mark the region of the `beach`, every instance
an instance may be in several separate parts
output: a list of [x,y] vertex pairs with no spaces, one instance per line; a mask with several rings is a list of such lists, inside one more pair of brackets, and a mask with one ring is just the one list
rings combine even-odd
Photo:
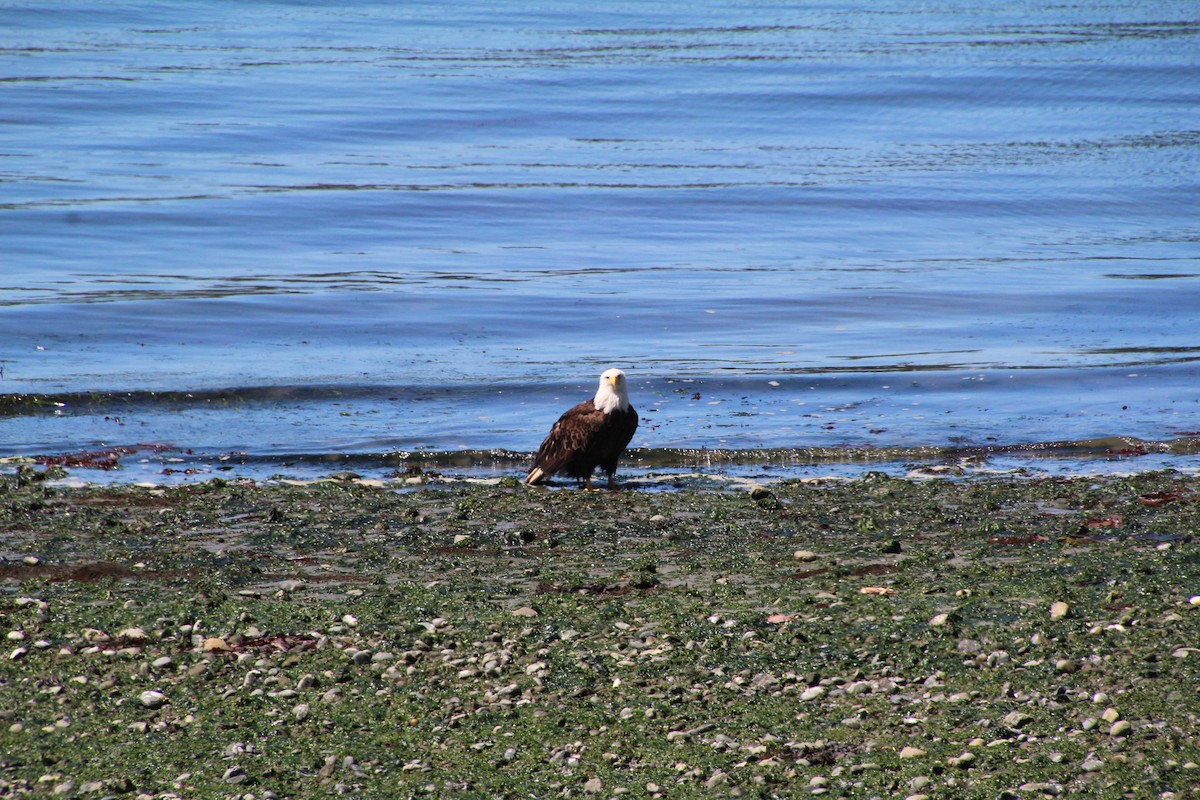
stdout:
[[181,797],[434,796],[565,797],[1187,797],[1200,791],[1196,680],[1200,669],[1200,480],[1166,470],[1120,476],[911,478],[868,473],[854,479],[817,479],[621,491],[534,490],[508,478],[484,482],[444,481],[417,473],[383,484],[345,477],[315,482],[208,481],[186,486],[53,486],[55,475],[24,469],[1,478],[0,614],[7,638],[0,692],[0,791],[14,795]]

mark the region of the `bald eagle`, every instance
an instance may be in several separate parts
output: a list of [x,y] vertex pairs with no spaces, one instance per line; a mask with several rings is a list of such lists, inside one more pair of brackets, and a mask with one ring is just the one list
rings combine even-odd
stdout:
[[609,369],[600,376],[598,389],[593,399],[581,402],[568,410],[557,420],[536,454],[533,465],[524,482],[531,485],[542,483],[556,473],[563,472],[579,481],[585,482],[585,488],[590,489],[592,473],[598,465],[607,473],[609,488],[613,488],[617,463],[637,428],[638,416],[628,400],[625,375],[620,369]]

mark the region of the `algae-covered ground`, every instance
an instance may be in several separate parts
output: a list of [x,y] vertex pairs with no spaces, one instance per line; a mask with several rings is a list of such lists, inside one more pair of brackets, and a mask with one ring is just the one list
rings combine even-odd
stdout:
[[785,481],[751,493],[715,483],[661,491],[534,491],[517,483],[371,486],[350,479],[302,485],[211,482],[188,486],[55,488],[39,473],[23,469],[0,484],[0,794],[155,797],[509,797],[882,797],[1200,797],[1200,479],[1163,472],[1119,478],[912,480],[873,474],[851,481]]

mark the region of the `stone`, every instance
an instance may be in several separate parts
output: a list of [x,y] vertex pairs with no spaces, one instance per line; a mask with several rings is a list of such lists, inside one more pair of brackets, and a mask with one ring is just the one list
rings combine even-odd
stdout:
[[1132,724],[1126,720],[1119,720],[1113,724],[1109,730],[1109,735],[1113,737],[1123,737],[1129,735],[1132,731]]
[[242,768],[238,766],[231,766],[223,774],[222,778],[225,782],[233,784],[240,784],[248,781],[248,776]]
[[729,775],[719,768],[717,768],[706,781],[706,787],[710,789],[717,788],[729,782]]
[[1070,608],[1069,604],[1063,601],[1055,601],[1050,608],[1050,616],[1051,620],[1057,620],[1062,619],[1068,616],[1070,612]]
[[926,756],[926,751],[920,748],[912,746],[904,746],[899,752],[899,759],[905,759],[920,758]]
[[141,693],[138,698],[140,703],[145,707],[151,709],[159,709],[169,701],[163,693],[153,690],[148,690]]
[[1033,719],[1030,715],[1024,713],[1019,711],[1012,711],[1003,718],[1004,725],[1010,728],[1019,729],[1023,727]]
[[821,686],[814,686],[806,688],[799,698],[803,701],[807,701],[814,700],[821,697],[826,693],[826,689]]
[[206,652],[229,652],[231,648],[227,642],[222,638],[218,637],[208,637],[203,642],[202,649]]

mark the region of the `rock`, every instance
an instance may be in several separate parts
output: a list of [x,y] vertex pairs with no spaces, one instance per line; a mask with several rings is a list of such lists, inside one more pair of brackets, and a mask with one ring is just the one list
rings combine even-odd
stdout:
[[719,768],[717,768],[706,781],[706,787],[710,789],[717,788],[729,782],[729,775]]
[[815,552],[807,550],[798,550],[793,553],[795,559],[802,562],[811,562],[817,560],[818,556]]
[[823,696],[826,692],[825,687],[819,686],[810,686],[801,694],[800,699],[803,701],[807,701],[814,700]]
[[905,759],[920,758],[926,756],[926,751],[920,748],[912,746],[904,746],[899,752],[899,759]]
[[1057,672],[1065,674],[1072,674],[1078,671],[1080,667],[1078,663],[1072,660],[1066,659],[1060,659],[1055,663],[1055,668]]
[[308,719],[311,713],[311,707],[309,703],[300,703],[293,708],[292,713],[297,721],[302,722]]
[[140,703],[145,707],[151,709],[159,709],[169,701],[163,693],[152,690],[148,690],[141,693],[138,698]]
[[1098,759],[1094,756],[1089,756],[1081,765],[1081,769],[1085,772],[1096,772],[1102,769],[1104,765],[1103,762]]
[[760,486],[756,486],[749,491],[751,499],[759,503],[770,504],[778,504],[777,499],[773,493],[765,487]]
[[583,791],[588,794],[596,794],[603,791],[603,782],[598,778],[590,778],[583,786]]
[[971,751],[965,751],[957,757],[947,758],[947,765],[963,768],[968,768],[974,764],[976,757]]
[[1119,720],[1113,724],[1109,730],[1109,735],[1113,737],[1123,737],[1129,735],[1132,731],[1132,724],[1126,720]]
[[1003,718],[1004,725],[1013,729],[1020,729],[1033,719],[1030,715],[1024,713],[1019,711],[1012,711]]
[[143,642],[148,638],[145,630],[139,627],[132,627],[121,630],[117,634],[117,638],[130,642]]
[[453,544],[455,547],[470,548],[474,546],[474,540],[469,534],[456,534],[453,539]]
[[236,765],[228,768],[223,774],[222,780],[228,783],[235,784],[240,784],[248,781],[248,776],[242,768]]
[[209,637],[204,640],[202,646],[203,652],[228,652],[231,650],[230,646],[223,638],[215,637]]
[[1058,620],[1067,617],[1070,611],[1070,607],[1069,604],[1063,601],[1055,601],[1050,608],[1050,616],[1051,620]]

